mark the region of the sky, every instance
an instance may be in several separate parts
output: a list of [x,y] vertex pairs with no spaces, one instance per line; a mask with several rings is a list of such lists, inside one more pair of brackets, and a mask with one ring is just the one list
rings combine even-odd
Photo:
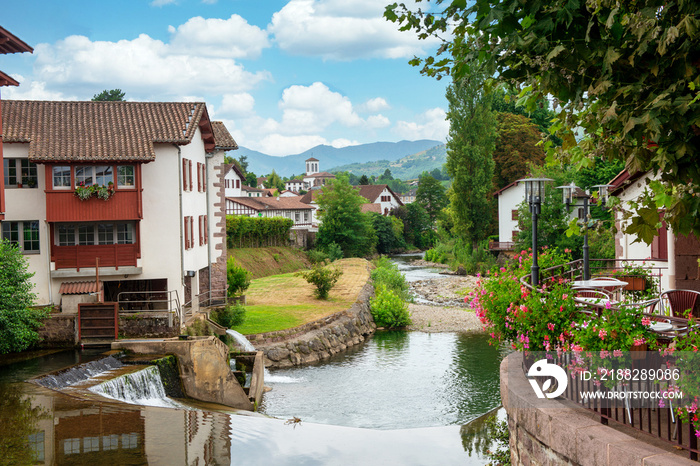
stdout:
[[25,0],[3,4],[0,25],[35,49],[33,54],[0,55],[0,69],[20,82],[20,87],[2,87],[2,99],[55,100],[89,100],[104,89],[120,89],[133,101],[205,101],[211,118],[223,121],[239,145],[271,155],[280,156],[300,153],[320,144],[342,147],[373,142],[427,139],[445,141],[449,126],[445,118],[447,81],[421,76],[418,68],[408,65],[409,58],[432,55],[440,44],[435,40],[418,40],[414,32],[399,32],[397,25],[383,19],[382,14],[389,0],[68,0]]

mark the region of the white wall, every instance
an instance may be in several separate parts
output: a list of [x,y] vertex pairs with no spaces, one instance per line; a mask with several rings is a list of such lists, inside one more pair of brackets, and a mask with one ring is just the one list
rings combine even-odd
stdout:
[[[232,167],[225,176],[225,197],[242,197],[242,192],[241,187],[243,184],[244,180],[241,179]],[[237,186],[238,181],[238,188]]]
[[512,211],[517,210],[518,206],[525,198],[525,187],[523,183],[518,183],[501,192],[498,196],[498,212],[499,234],[499,242],[510,242],[514,241],[512,231],[519,230],[518,225],[518,221],[512,219]]
[[[28,270],[35,274],[32,280],[35,286],[33,291],[37,296],[37,305],[46,305],[52,302],[51,294],[52,294],[49,268],[50,260],[50,241],[49,226],[46,221],[45,176],[45,165],[37,165],[38,184],[36,188],[5,188],[6,204],[5,221],[20,221],[39,220],[40,254],[28,254],[24,256],[28,263]],[[3,143],[4,158],[28,158],[29,143]],[[58,289],[52,291],[57,295]]]

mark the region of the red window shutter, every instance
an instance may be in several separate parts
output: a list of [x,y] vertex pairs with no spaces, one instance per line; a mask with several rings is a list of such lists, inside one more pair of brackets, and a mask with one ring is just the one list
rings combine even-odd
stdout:
[[193,225],[193,216],[189,216],[189,220],[190,238],[190,248],[193,248],[194,246],[194,239],[193,234],[194,230]]
[[207,215],[204,215],[204,244],[208,244],[208,220]]
[[187,182],[187,160],[183,158],[182,163],[182,172],[183,186],[183,190],[187,190],[188,183]]
[[185,247],[186,250],[189,249],[189,231],[188,233],[189,223],[188,218],[186,215],[183,220],[184,224]]
[[198,192],[201,192],[202,190],[201,170],[201,163],[197,162],[197,175],[198,185],[197,183],[198,188]]
[[207,181],[206,166],[203,162],[202,164],[202,169],[201,167],[202,173],[202,192],[206,192],[207,186]]
[[519,217],[519,213],[517,209],[513,209],[512,212],[512,219],[513,221],[517,221]]
[[190,160],[188,160],[188,173],[189,185],[189,189],[191,192],[193,188],[192,171],[192,161]]
[[[662,220],[662,225],[657,236],[654,237],[651,246],[651,258],[658,260],[668,260],[667,228],[667,224]],[[663,213],[660,213],[660,218],[663,219]]]
[[236,188],[239,189],[240,187],[240,180],[236,180]]

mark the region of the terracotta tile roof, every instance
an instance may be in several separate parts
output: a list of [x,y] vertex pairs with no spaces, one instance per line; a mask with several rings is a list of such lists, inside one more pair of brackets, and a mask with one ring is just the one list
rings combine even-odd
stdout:
[[211,122],[214,135],[214,138],[216,142],[216,146],[224,150],[235,150],[239,147],[227,129],[222,121],[213,121]]
[[313,178],[322,177],[335,178],[335,175],[332,174],[324,171],[325,172],[320,172],[305,176],[305,178]]
[[[59,290],[59,294],[65,295],[70,294],[83,294],[94,293],[98,291],[95,280],[91,281],[71,282],[66,282],[62,283]],[[103,287],[103,282],[100,281],[100,291]]]
[[1,71],[0,72],[0,86],[18,86],[20,83],[8,75]]
[[297,197],[258,197],[254,198],[250,197],[238,197],[230,198],[227,199],[257,210],[307,210],[311,210],[312,207],[299,201]]
[[256,192],[262,193],[266,191],[265,190],[260,188],[252,187],[246,185],[242,185],[241,188],[243,191]]
[[318,159],[311,157],[311,158],[304,160],[307,161],[318,161]]
[[[240,179],[245,180],[246,178],[238,167],[237,165],[232,163],[233,164],[225,164],[224,167],[224,175],[228,174],[228,172],[232,169],[233,169]],[[218,143],[218,138],[217,140],[217,145]]]
[[307,191],[300,199],[300,202],[307,204],[309,204],[315,201],[318,196],[321,192],[320,188]]
[[361,212],[365,213],[368,212],[373,212],[381,214],[382,213],[381,209],[381,205],[378,203],[366,203],[361,206]]
[[28,158],[35,162],[80,161],[136,161],[149,162],[155,159],[154,143],[166,143],[185,145],[190,143],[199,124],[208,122],[205,103],[179,102],[159,102],[23,101],[3,100],[2,105],[2,116],[4,127],[4,142],[30,142]]

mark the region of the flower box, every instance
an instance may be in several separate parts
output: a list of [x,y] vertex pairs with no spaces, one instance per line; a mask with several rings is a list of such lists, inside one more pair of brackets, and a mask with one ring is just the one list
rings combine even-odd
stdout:
[[618,276],[617,278],[622,281],[629,283],[623,289],[626,291],[642,291],[646,289],[646,278],[637,276]]

